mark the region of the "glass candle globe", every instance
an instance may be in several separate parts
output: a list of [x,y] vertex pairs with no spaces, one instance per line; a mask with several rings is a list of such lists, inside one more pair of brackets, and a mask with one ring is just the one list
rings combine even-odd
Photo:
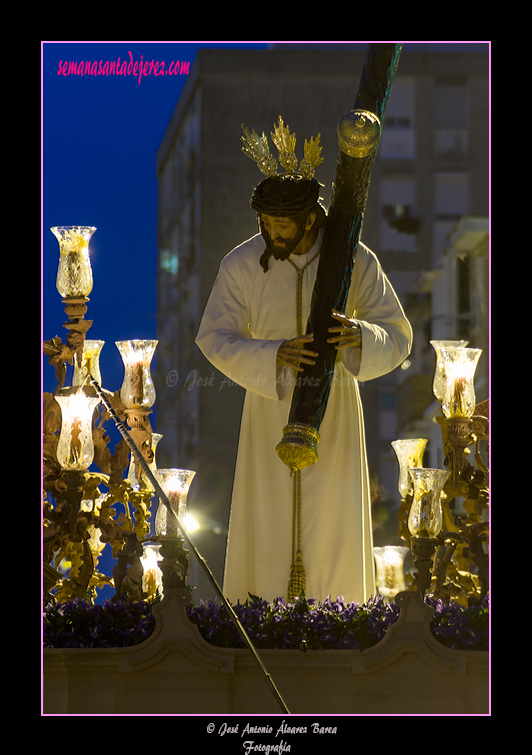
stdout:
[[436,364],[433,382],[433,392],[436,398],[440,401],[442,400],[445,383],[445,379],[444,360],[441,352],[442,348],[461,347],[466,347],[469,341],[439,340],[429,342],[434,348],[436,356]]
[[87,297],[93,288],[93,280],[88,248],[90,239],[96,228],[84,226],[58,226],[50,229],[59,242],[60,255],[56,283],[57,289],[62,298],[80,298]]
[[406,554],[410,552],[408,547],[401,546],[386,546],[382,547],[374,547],[373,550],[376,566],[376,586],[380,595],[389,599],[393,599],[397,593],[406,589],[404,574],[404,561]]
[[442,510],[440,496],[446,481],[450,473],[444,470],[415,468],[408,471],[413,483],[413,498],[408,519],[408,528],[412,536],[423,538],[435,538],[441,530],[442,524]]
[[445,380],[442,399],[442,411],[447,418],[456,417],[468,418],[472,416],[476,403],[474,384],[474,376],[479,357],[482,353],[482,349],[477,349],[453,347],[442,347],[441,352],[444,365]]
[[408,474],[409,469],[415,467],[422,467],[423,455],[428,439],[405,439],[391,442],[399,463],[399,471],[398,490],[403,500],[412,490],[412,481]]
[[148,598],[153,598],[158,594],[162,596],[163,592],[163,576],[159,564],[163,557],[159,554],[160,547],[160,543],[143,543],[143,554],[140,559],[143,569],[142,587],[143,592],[147,593]]
[[149,408],[154,404],[156,395],[150,371],[150,365],[158,340],[130,340],[115,342],[123,360],[125,371],[124,378],[120,393],[120,397],[127,408]]
[[72,382],[73,386],[83,385],[88,382],[89,374],[101,385],[101,375],[99,361],[101,351],[105,342],[101,340],[94,340],[86,339],[84,342],[81,364],[78,363],[77,354],[74,357],[74,372]]
[[92,464],[94,453],[92,434],[92,419],[96,408],[100,401],[98,397],[85,396],[81,390],[67,395],[55,395],[61,409],[62,421],[60,435],[57,448],[57,459],[63,470],[86,470]]
[[[154,470],[154,476],[169,500],[170,506],[178,518],[184,523],[186,516],[186,503],[188,491],[195,472],[190,470],[175,469]],[[163,502],[159,501],[155,522],[155,534],[171,537],[177,537],[180,532],[176,521]]]

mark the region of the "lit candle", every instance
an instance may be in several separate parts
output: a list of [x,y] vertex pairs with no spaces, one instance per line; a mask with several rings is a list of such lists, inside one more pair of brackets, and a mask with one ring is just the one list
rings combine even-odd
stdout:
[[67,393],[56,395],[56,399],[61,408],[62,424],[57,450],[57,459],[63,469],[86,470],[93,461],[94,449],[92,438],[92,419],[95,409],[99,402],[99,398],[84,395],[81,391],[73,394],[67,388]]
[[77,462],[81,456],[81,422],[78,416],[73,416],[72,418],[70,452],[70,462]]
[[476,403],[474,385],[474,375],[477,363],[482,351],[478,349],[460,348],[442,348],[441,351],[444,363],[445,380],[442,399],[442,411],[447,418],[456,417],[471,417]]
[[123,360],[125,371],[123,383],[120,394],[121,399],[128,408],[142,407],[147,409],[155,403],[155,390],[150,372],[150,364],[158,341],[152,340],[133,340],[116,342],[118,348]]
[[465,416],[466,409],[465,402],[465,396],[466,380],[465,376],[457,376],[452,382],[451,412],[453,416]]
[[412,489],[412,482],[408,474],[408,469],[422,467],[424,450],[428,439],[405,439],[391,442],[399,463],[399,471],[398,490],[403,499]]
[[379,594],[389,599],[393,599],[398,592],[405,589],[404,570],[404,557],[410,550],[403,546],[386,546],[382,547],[374,547],[373,551],[376,563],[376,584]]
[[435,350],[436,358],[436,364],[433,382],[433,392],[436,398],[441,401],[442,401],[445,382],[445,370],[444,359],[442,353],[442,349],[446,349],[460,347],[465,347],[468,345],[468,341],[439,340],[437,341],[429,341]]
[[[154,470],[154,475],[168,499],[171,509],[183,524],[186,517],[186,502],[189,487],[195,474],[195,471],[176,469]],[[175,518],[167,508],[165,504],[161,501],[158,506],[155,523],[155,528],[156,534],[175,538],[178,534],[178,526]]]
[[160,544],[156,543],[145,543],[143,547],[144,549],[143,556],[141,556],[141,561],[143,568],[143,591],[147,593],[150,598],[154,598],[158,591],[161,596],[163,591],[162,578],[162,573],[158,562],[162,559],[159,553]]
[[132,364],[131,371],[131,397],[135,399],[135,403],[142,404],[143,392],[143,363],[141,361]]
[[408,470],[414,486],[413,497],[408,519],[408,528],[413,537],[424,538],[435,538],[441,530],[442,524],[442,512],[440,496],[446,481],[450,473],[446,471],[435,469],[417,469]]
[[96,231],[96,227],[74,226],[58,226],[50,229],[58,241],[60,249],[60,257],[56,282],[57,290],[63,298],[87,297],[92,290],[93,282],[88,246],[92,234]]

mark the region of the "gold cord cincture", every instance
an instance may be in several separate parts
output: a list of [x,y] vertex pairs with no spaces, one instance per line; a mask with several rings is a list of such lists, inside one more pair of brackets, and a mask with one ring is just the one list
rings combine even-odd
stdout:
[[[279,456],[290,469],[290,473],[293,478],[292,544],[290,575],[287,590],[287,600],[292,603],[296,597],[305,591],[305,584],[306,578],[301,549],[301,466],[308,466],[316,461],[309,456],[309,464],[301,464],[301,459],[299,458],[297,465],[290,463],[290,456],[291,448],[300,449],[299,432],[303,438],[308,438],[310,430],[312,434],[312,441],[314,449],[319,439],[318,433],[305,425],[298,426],[290,425],[283,429],[292,433],[292,441],[284,435],[283,440],[276,449]],[[288,261],[295,268],[297,276],[296,301],[296,314],[297,334],[301,336],[303,332],[302,315],[302,291],[303,273],[318,255],[319,251],[300,269],[289,257]],[[279,453],[281,444],[283,447],[282,453]]]

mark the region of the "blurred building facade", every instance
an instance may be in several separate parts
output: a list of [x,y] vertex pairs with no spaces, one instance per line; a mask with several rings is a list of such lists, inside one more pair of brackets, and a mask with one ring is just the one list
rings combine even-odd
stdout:
[[[157,431],[164,435],[157,449],[157,466],[195,469],[197,473],[189,495],[189,506],[202,522],[194,537],[221,581],[243,391],[211,367],[195,346],[194,337],[221,260],[234,247],[257,232],[256,218],[249,208],[249,194],[262,177],[255,164],[240,151],[241,124],[268,135],[280,114],[298,138],[296,152],[301,160],[304,140],[320,132],[324,161],[315,175],[324,185],[322,196],[327,207],[336,167],[336,122],[354,103],[364,56],[364,49],[309,49],[306,45],[293,49],[245,50],[200,50],[157,153],[158,199],[158,347],[154,374],[157,392]],[[405,45],[392,90],[373,174],[361,238],[378,256],[414,327],[414,346],[409,361],[386,377],[362,385],[369,462],[385,511],[398,506],[397,463],[389,442],[399,438],[427,436],[429,465],[442,466],[432,417],[437,410],[431,390],[435,356],[429,340],[461,338],[484,350],[477,372],[477,400],[488,398],[488,343],[489,81],[489,57],[484,44],[479,52],[430,52],[428,44],[409,51]],[[376,544],[393,543],[394,522],[383,518],[375,533]]]

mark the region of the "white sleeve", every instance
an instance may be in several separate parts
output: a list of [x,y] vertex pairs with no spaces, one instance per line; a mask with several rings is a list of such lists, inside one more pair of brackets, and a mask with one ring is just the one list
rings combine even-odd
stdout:
[[207,303],[196,338],[196,343],[204,355],[215,367],[232,381],[255,393],[276,400],[283,398],[283,392],[279,391],[279,369],[276,363],[277,351],[283,340],[264,340],[252,338],[249,327],[250,318],[245,295],[241,282],[237,278],[238,270],[232,269],[222,260],[219,272]]
[[362,333],[362,348],[348,348],[340,350],[342,360],[347,369],[361,382],[373,379],[388,373],[401,364],[410,352],[412,341],[412,329],[394,290],[374,254],[361,244],[355,258],[351,285],[348,297],[345,314],[359,322]]

